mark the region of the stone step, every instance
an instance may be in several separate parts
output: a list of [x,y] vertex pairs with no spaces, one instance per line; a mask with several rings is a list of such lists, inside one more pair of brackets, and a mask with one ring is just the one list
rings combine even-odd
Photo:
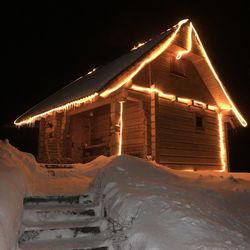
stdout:
[[[110,238],[106,235],[101,233],[102,234],[94,235],[87,237],[77,238],[73,240],[71,239],[57,239],[48,241],[48,240],[35,241],[31,242],[25,242],[19,245],[20,250],[108,250],[112,243],[112,241],[106,238]],[[113,249],[112,246],[111,249]]]
[[66,208],[62,209],[61,207],[61,210],[46,209],[40,210],[29,209],[25,209],[23,215],[23,224],[29,224],[29,225],[42,222],[44,223],[66,221],[64,220],[72,221],[83,220],[87,218],[95,217],[96,213],[95,209],[91,209],[77,208],[79,209]]
[[84,195],[70,196],[35,196],[25,197],[24,200],[24,206],[25,208],[33,205],[49,205],[58,204],[63,205],[68,204],[72,205],[73,204],[89,204],[92,202],[88,194]]

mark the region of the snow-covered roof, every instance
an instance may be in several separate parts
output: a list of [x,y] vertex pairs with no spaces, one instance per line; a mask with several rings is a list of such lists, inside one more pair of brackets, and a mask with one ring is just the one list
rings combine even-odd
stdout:
[[[177,34],[183,27],[187,27],[189,36],[183,39],[188,41],[188,49],[182,48],[182,51],[178,51],[177,60],[184,54],[191,52],[192,48],[192,41],[196,41],[199,50],[203,59],[196,61],[196,69],[203,77],[204,82],[220,110],[231,110],[241,125],[246,127],[247,123],[234,104],[215,71],[210,61],[195,29],[190,21],[187,19],[181,21],[176,25],[137,48],[107,64],[98,68],[92,72],[84,76],[79,78],[42,101],[20,116],[14,123],[19,126],[31,123],[51,113],[67,109],[73,107],[90,100],[91,101],[98,95],[105,97],[104,94],[108,92],[113,92],[122,86],[135,75],[148,63],[152,61],[168,48],[174,40]],[[114,88],[113,83],[124,73],[132,69],[129,76]]]
[[106,88],[111,81],[113,80],[129,67],[131,66],[153,48],[172,33],[174,29],[171,29],[159,35],[153,39],[149,41],[144,45],[137,48],[107,64],[96,69],[91,73],[81,77],[77,79],[71,83],[50,96],[45,99],[30,109],[22,115],[16,120],[17,123],[28,118],[39,114],[47,111],[55,107],[61,106],[72,101],[77,100],[84,97],[89,96]]

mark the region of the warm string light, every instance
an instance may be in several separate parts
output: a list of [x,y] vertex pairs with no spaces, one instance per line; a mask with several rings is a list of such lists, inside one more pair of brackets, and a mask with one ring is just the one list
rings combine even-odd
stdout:
[[192,25],[190,21],[190,24],[188,28],[187,44],[187,50],[183,50],[179,52],[178,53],[176,57],[177,60],[181,59],[181,57],[185,54],[189,53],[191,51],[192,47]]
[[226,155],[225,142],[224,133],[223,124],[224,126],[223,121],[222,114],[220,113],[218,113],[218,122],[219,138],[220,152],[220,156],[222,168],[221,170],[222,172],[226,171]]
[[121,101],[120,104],[120,118],[119,122],[120,128],[119,140],[118,155],[121,155],[122,153],[122,145],[123,129],[123,103],[125,102]]
[[226,97],[230,104],[232,108],[232,110],[243,127],[246,127],[247,125],[247,123],[243,117],[240,113],[235,106],[233,102],[229,96],[217,74],[214,69],[210,60],[205,50],[199,37],[197,32],[191,22],[190,21],[190,26],[191,26],[193,31],[199,43],[201,51],[204,57],[212,72],[214,76],[218,82]]
[[15,121],[14,124],[18,126],[33,124],[35,121],[52,114],[56,112],[59,112],[64,111],[70,109],[74,107],[78,107],[83,103],[91,102],[98,96],[98,92],[94,94],[80,99],[55,108],[37,115],[31,117],[27,119],[20,122]]
[[176,36],[180,29],[184,23],[188,22],[188,19],[186,19],[181,21],[177,24],[177,28],[173,34],[164,42],[159,46],[143,60],[142,60],[136,68],[136,69],[132,71],[129,75],[119,82],[113,87],[106,90],[99,95],[102,97],[107,97],[107,96],[121,87],[133,78],[145,65],[152,61],[156,58],[169,47],[172,42]]
[[161,97],[173,101],[177,100],[179,102],[184,103],[188,105],[192,105],[193,104],[195,106],[202,107],[203,109],[207,109],[206,108],[213,111],[217,111],[218,109],[217,107],[212,105],[208,105],[200,101],[189,99],[190,98],[177,97],[174,95],[168,94],[163,92],[157,88],[153,87],[153,86],[149,88],[136,85],[132,85],[130,88],[137,91],[147,93],[158,93],[159,97]]
[[85,75],[89,75],[96,71],[97,68],[94,68],[90,71]]
[[163,93],[162,91],[154,87],[149,88],[145,87],[143,87],[136,85],[132,85],[130,88],[137,91],[148,93],[158,93],[159,96],[164,98],[167,99],[172,100],[172,101],[176,99],[176,97],[174,95],[170,94]]
[[[31,124],[43,117],[50,115],[55,112],[64,111],[74,107],[77,107],[83,103],[93,101],[95,97],[99,95],[102,97],[107,97],[107,96],[121,87],[133,78],[146,64],[150,62],[156,58],[170,46],[183,24],[188,23],[188,18],[179,22],[179,23],[173,27],[176,28],[175,32],[164,42],[160,45],[141,62],[130,74],[120,81],[113,87],[109,88],[101,93],[100,94],[96,93],[90,96],[86,97],[80,99],[42,113],[29,118],[23,121],[19,122],[14,122],[15,125],[20,126],[27,124]],[[176,59],[180,59],[183,55],[191,51],[192,47],[192,31],[193,31],[199,43],[201,51],[213,74],[218,82],[231,106],[232,107],[226,107],[227,110],[231,109],[238,119],[242,126],[246,127],[247,123],[237,109],[227,93],[223,85],[215,71],[207,55],[199,37],[194,27],[190,21],[187,40],[187,50],[183,50],[177,53]],[[161,96],[168,99],[172,99],[177,98],[175,96],[166,94],[159,91],[159,96]],[[208,105],[208,109],[215,111],[219,109],[214,106]],[[86,75],[93,73],[96,69],[94,69]],[[145,44],[140,43],[137,48]],[[225,109],[224,107],[220,107],[220,109]]]
[[207,105],[203,102],[195,100],[193,100],[193,102],[194,106],[203,107],[201,108],[206,109],[207,107]]
[[132,48],[131,51],[135,50],[144,45],[146,42],[142,42],[144,43],[139,43]]
[[177,97],[177,101],[183,103],[188,104],[186,105],[191,105],[192,104],[192,100],[187,98],[179,97]]

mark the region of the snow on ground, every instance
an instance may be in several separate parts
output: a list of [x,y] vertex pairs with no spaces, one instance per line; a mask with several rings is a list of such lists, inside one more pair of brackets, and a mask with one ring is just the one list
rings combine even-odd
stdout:
[[204,171],[190,172],[177,171],[130,156],[110,157],[110,158],[102,156],[87,164],[75,164],[73,169],[67,170],[56,170],[56,176],[49,174],[47,170],[39,165],[30,154],[24,153],[17,150],[6,141],[0,141],[0,250],[16,249],[17,236],[23,207],[22,202],[24,195],[80,194],[85,192],[91,185],[90,194],[101,190],[103,201],[104,214],[111,224],[113,230],[118,237],[113,242],[125,250],[129,249],[142,250],[146,249],[157,250],[180,250],[184,249],[189,250],[195,249],[210,250],[228,249],[233,250],[250,249],[250,174],[244,173],[225,173]]
[[50,174],[47,169],[38,167],[39,171],[39,178],[36,178],[32,185],[32,188],[28,191],[33,195],[68,195],[75,194],[73,195],[80,194],[86,192],[100,170],[111,161],[114,157],[99,156],[99,157],[89,163],[83,164],[74,164],[74,168],[72,170],[66,169],[49,170],[51,172],[56,172],[54,176]]
[[127,239],[122,244],[122,249],[190,249],[250,249],[250,187],[249,174],[242,175],[244,179],[233,177],[232,173],[215,173],[199,172],[195,173],[185,172],[176,172],[165,167],[161,167],[130,156],[121,156],[112,161],[101,174],[102,186],[102,193],[104,197],[104,205],[108,219],[114,224],[114,231],[121,231]]

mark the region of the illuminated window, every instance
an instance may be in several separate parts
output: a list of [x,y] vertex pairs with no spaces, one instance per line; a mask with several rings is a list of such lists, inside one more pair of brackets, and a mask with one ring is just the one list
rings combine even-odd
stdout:
[[171,69],[170,69],[172,74],[183,77],[186,77],[186,68],[185,61],[182,59],[177,60],[175,57],[172,57],[171,60]]
[[196,115],[195,120],[196,129],[197,128],[204,128],[204,117],[200,116],[201,115]]

